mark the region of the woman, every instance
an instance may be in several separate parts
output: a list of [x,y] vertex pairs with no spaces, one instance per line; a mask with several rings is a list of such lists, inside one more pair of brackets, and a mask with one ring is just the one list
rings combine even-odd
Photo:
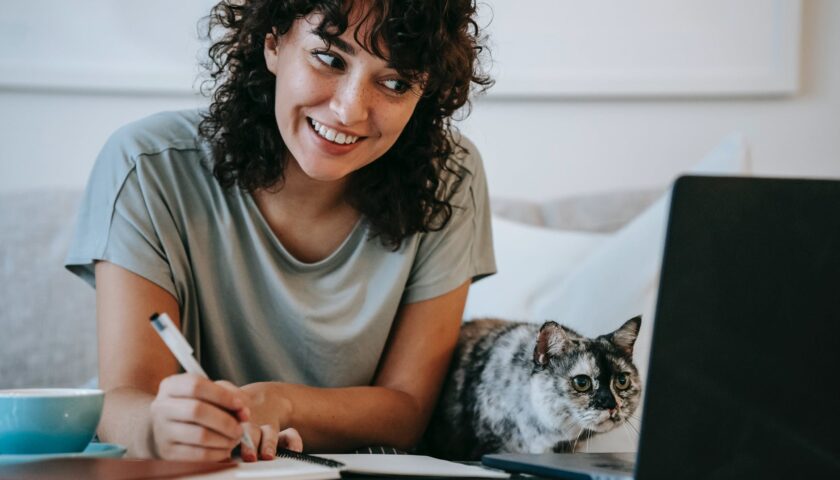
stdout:
[[[323,2],[253,0],[221,2],[211,13],[210,32],[222,32],[210,49],[214,90],[209,111],[162,113],[121,128],[106,143],[91,176],[66,267],[96,287],[100,383],[107,396],[98,434],[102,440],[125,444],[132,456],[192,460],[226,460],[247,427],[257,449],[240,446],[244,461],[273,458],[277,445],[312,451],[342,451],[373,444],[408,449],[423,435],[457,339],[469,283],[494,272],[485,177],[477,151],[450,130],[450,116],[467,102],[471,85],[486,86],[491,82],[478,71],[473,0]],[[153,312],[166,312],[181,329],[212,381],[183,373],[147,321]]]

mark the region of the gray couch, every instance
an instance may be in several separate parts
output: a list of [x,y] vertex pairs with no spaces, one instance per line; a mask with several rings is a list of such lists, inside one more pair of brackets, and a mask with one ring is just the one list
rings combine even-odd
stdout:
[[[37,191],[0,194],[0,290],[0,323],[3,332],[0,336],[0,388],[78,386],[88,383],[96,376],[95,291],[63,268],[63,259],[71,237],[81,191]],[[648,190],[564,198],[540,204],[496,198],[492,202],[495,216],[556,229],[596,232],[610,232],[619,228],[650,204],[661,194],[663,190]]]
[[95,306],[94,290],[63,268],[63,259],[71,238],[80,192],[39,190],[0,195],[0,278],[3,286],[0,290],[0,324],[4,333],[0,337],[0,388],[79,386],[96,375]]

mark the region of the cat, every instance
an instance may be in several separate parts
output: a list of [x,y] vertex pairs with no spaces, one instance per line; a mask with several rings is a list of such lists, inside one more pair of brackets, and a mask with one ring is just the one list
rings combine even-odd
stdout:
[[553,451],[571,450],[578,439],[610,430],[626,422],[638,407],[642,387],[640,377],[632,359],[633,349],[641,324],[641,316],[629,320],[614,332],[589,339],[551,320],[542,325],[491,319],[474,320],[464,324],[442,392],[421,445],[428,455],[457,460],[478,460],[484,453],[541,453]]

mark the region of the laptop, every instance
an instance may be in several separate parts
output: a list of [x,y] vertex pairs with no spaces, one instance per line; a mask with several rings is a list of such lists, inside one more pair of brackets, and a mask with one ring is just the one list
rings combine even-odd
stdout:
[[840,210],[840,181],[820,180],[685,176],[678,179],[673,188],[655,315],[643,414],[637,454],[486,454],[481,462],[490,467],[548,477],[577,478],[651,479],[840,478]]

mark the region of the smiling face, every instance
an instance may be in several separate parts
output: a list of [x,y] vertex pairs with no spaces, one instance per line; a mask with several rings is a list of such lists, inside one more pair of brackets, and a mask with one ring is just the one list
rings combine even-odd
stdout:
[[[329,44],[315,32],[322,18],[318,13],[295,21],[287,34],[276,37],[270,34],[266,37],[264,53],[267,67],[276,76],[275,97],[275,114],[279,131],[290,154],[289,162],[296,162],[307,176],[316,180],[329,182],[343,180],[351,173],[378,159],[394,145],[408,122],[420,98],[420,90],[407,82],[384,60],[365,51],[354,39],[355,25],[351,24],[343,34]],[[362,26],[360,36],[365,39],[366,29]]]

